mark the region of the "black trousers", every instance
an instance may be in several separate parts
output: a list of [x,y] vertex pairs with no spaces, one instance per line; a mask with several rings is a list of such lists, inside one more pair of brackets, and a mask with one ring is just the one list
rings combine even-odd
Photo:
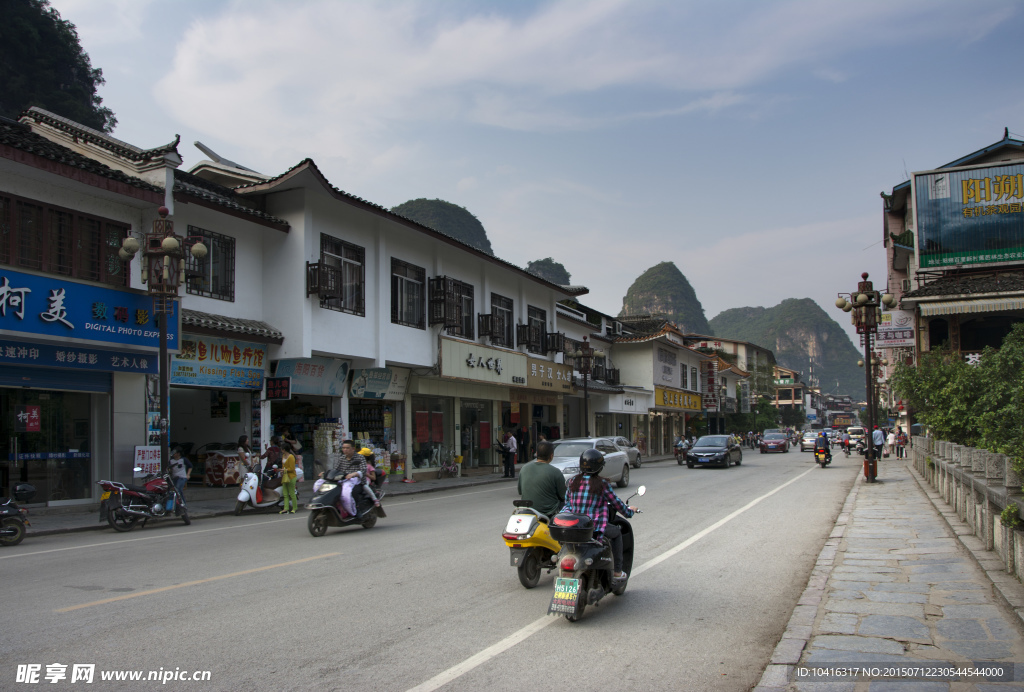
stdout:
[[514,453],[510,452],[506,452],[504,456],[504,476],[509,477],[514,477],[515,473],[514,464]]
[[612,550],[614,571],[621,572],[623,563],[623,542],[621,530],[616,524],[608,523],[603,534],[610,540]]

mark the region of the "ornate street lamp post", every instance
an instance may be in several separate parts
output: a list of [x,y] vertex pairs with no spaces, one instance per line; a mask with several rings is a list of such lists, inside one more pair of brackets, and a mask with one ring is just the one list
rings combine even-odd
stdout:
[[[169,456],[169,361],[167,343],[167,322],[175,313],[175,304],[180,286],[185,283],[185,262],[184,239],[174,233],[173,221],[167,218],[169,210],[162,205],[158,210],[159,218],[153,221],[152,232],[145,235],[141,279],[153,297],[154,315],[159,325],[159,349],[161,473],[167,473]],[[139,241],[130,235],[123,242],[119,255],[122,260],[130,261],[140,249]],[[207,255],[207,247],[199,239],[191,244],[190,253],[194,258],[201,259]]]
[[584,336],[581,346],[571,354],[575,361],[576,370],[583,376],[584,394],[584,437],[590,437],[589,418],[589,409],[588,378],[592,371],[594,357],[604,357],[604,352],[600,350],[596,350],[591,347],[587,336]]
[[872,281],[868,281],[869,274],[866,272],[861,275],[862,281],[858,282],[857,290],[848,294],[840,294],[835,302],[836,306],[846,312],[851,313],[852,322],[864,341],[864,359],[857,362],[859,366],[865,367],[866,375],[867,412],[868,420],[866,440],[867,445],[864,466],[865,476],[868,482],[874,482],[877,476],[877,455],[873,441],[873,432],[877,416],[874,386],[879,359],[873,356],[872,347],[872,335],[877,332],[878,325],[881,320],[881,306],[891,307],[897,302],[892,294],[883,294],[873,289]]

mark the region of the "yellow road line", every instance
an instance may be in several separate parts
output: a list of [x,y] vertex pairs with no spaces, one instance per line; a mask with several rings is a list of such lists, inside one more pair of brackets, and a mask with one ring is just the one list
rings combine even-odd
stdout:
[[110,598],[54,610],[58,613],[64,613],[86,608],[154,594],[231,578],[260,572],[277,568],[295,565],[316,560],[341,555],[340,551],[321,555],[252,569],[183,583]]

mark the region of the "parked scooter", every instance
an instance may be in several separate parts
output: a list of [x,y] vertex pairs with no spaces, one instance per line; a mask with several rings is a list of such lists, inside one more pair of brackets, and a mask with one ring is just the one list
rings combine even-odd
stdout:
[[[621,530],[623,546],[623,569],[627,574],[627,578],[613,583],[613,560],[611,543],[605,536],[598,540],[593,539],[594,523],[591,517],[582,514],[562,513],[553,517],[550,529],[551,537],[562,544],[561,551],[551,559],[559,566],[559,575],[555,580],[555,590],[547,614],[564,615],[571,623],[581,619],[587,605],[596,605],[608,592],[619,596],[625,592],[628,582],[628,573],[632,571],[634,540],[631,526],[627,519],[616,513],[612,514],[609,521],[615,523]],[[626,502],[636,496],[643,496],[646,492],[646,486],[641,486]]]
[[[241,487],[237,497],[234,513],[237,517],[247,506],[257,509],[270,510],[284,504],[280,485],[273,487],[268,487],[273,477],[269,474],[264,474],[262,484],[258,475],[259,461],[255,460],[255,466],[244,465],[245,475],[240,485]],[[276,473],[278,468],[275,464],[270,470]],[[296,498],[298,498],[298,490],[296,490]]]
[[549,529],[550,518],[531,508],[533,503],[529,500],[514,500],[513,505],[517,508],[508,521],[502,536],[510,551],[510,565],[517,568],[519,579],[523,586],[529,590],[538,584],[543,568],[550,572],[557,566],[552,559],[561,549],[560,543],[551,538]]
[[[316,490],[307,508],[311,511],[306,525],[312,537],[319,537],[325,534],[328,527],[343,527],[357,524],[368,530],[374,527],[378,518],[387,517],[382,504],[375,506],[372,500],[362,487],[362,482],[353,489],[352,497],[356,505],[356,515],[349,515],[342,506],[342,488],[344,480],[335,478],[335,471],[331,470],[327,474],[323,483]],[[384,487],[388,480],[383,468],[378,465],[375,469],[375,479],[372,484],[379,502],[386,494]]]
[[[150,475],[143,479],[145,486],[139,486],[101,479],[98,483],[104,491],[101,499],[100,514],[100,521],[106,520],[115,531],[126,532],[138,527],[143,527],[149,519],[173,515],[181,517],[185,525],[192,524],[183,498],[174,484],[169,474],[162,475]],[[135,474],[142,473],[142,468],[134,468]],[[166,508],[169,503],[172,509]]]
[[26,483],[17,483],[12,490],[12,497],[5,498],[0,504],[0,545],[7,546],[14,546],[22,542],[26,534],[26,526],[30,525],[28,518],[28,510],[17,506],[17,502],[27,503],[33,499],[36,493],[36,488]]

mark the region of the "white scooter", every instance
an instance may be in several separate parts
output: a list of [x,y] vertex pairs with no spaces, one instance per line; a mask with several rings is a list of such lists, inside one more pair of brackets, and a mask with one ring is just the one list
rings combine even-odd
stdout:
[[[253,467],[244,464],[245,473],[237,499],[234,511],[236,516],[241,514],[243,510],[247,506],[257,509],[272,509],[283,504],[283,498],[280,487],[273,489],[268,489],[260,485],[259,476],[256,470],[259,466]],[[275,465],[270,469],[276,471],[279,467]],[[295,497],[298,498],[298,490]]]

